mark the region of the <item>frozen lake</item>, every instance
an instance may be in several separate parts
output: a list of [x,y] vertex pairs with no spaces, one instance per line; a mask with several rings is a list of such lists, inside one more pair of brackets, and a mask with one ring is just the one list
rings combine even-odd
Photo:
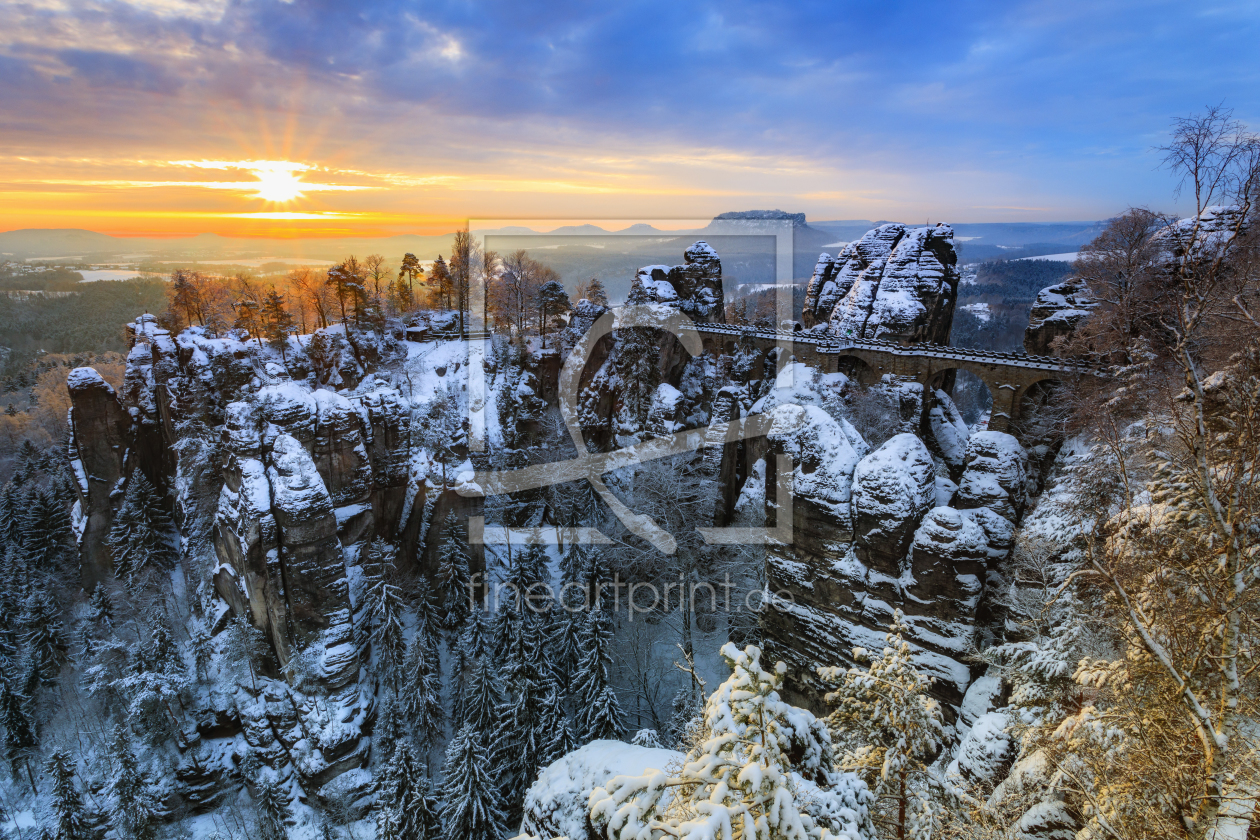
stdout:
[[82,282],[116,281],[132,279],[141,276],[140,272],[130,269],[91,269],[79,271],[83,278]]

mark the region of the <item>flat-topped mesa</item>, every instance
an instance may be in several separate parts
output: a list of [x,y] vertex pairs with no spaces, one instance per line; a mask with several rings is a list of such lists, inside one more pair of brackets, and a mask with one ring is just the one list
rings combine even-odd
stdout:
[[933,227],[911,228],[901,224],[886,224],[868,232],[860,239],[845,246],[837,257],[821,254],[808,287],[802,318],[806,328],[826,328],[842,337],[871,339],[907,343],[948,344],[959,278],[952,228],[941,223]]
[[695,321],[701,323],[725,323],[721,262],[717,253],[706,241],[694,242],[684,253],[685,264],[676,266],[652,265],[640,268],[632,282],[628,300],[631,304],[660,303],[678,308]]
[[1024,350],[1031,355],[1044,356],[1060,355],[1053,342],[1060,337],[1070,338],[1076,330],[1089,316],[1097,304],[1082,280],[1070,279],[1064,282],[1044,288],[1038,294],[1030,310],[1029,323],[1024,336]]

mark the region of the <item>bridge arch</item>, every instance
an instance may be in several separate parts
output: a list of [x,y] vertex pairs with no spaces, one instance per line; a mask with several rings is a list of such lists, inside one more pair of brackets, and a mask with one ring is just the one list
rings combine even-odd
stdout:
[[986,416],[991,414],[995,401],[994,385],[985,377],[976,374],[965,365],[954,367],[942,368],[933,372],[925,384],[927,392],[925,398],[937,390],[944,391],[951,399],[969,427],[974,426]]
[[835,370],[862,386],[867,387],[879,381],[880,377],[870,364],[857,355],[843,354],[836,357]]

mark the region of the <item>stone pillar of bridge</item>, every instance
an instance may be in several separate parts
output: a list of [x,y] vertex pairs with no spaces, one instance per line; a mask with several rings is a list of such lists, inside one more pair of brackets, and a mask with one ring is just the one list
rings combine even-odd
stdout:
[[1018,419],[1019,397],[1021,390],[1020,384],[1005,378],[991,377],[986,377],[985,381],[993,397],[993,404],[988,425],[989,430],[1011,433],[1014,425]]

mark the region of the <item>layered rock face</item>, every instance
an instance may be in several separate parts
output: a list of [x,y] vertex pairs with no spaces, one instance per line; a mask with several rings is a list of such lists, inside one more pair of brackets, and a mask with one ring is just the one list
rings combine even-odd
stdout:
[[70,455],[76,474],[80,509],[86,519],[82,536],[81,572],[84,588],[90,592],[114,569],[106,541],[112,522],[115,505],[122,497],[117,491],[127,471],[132,435],[132,422],[113,388],[93,368],[77,368],[68,375],[67,383],[72,405],[70,416],[72,443]]
[[628,300],[631,304],[661,303],[677,307],[695,321],[702,323],[725,323],[721,263],[717,252],[704,241],[698,241],[684,251],[684,264],[675,266],[655,265],[640,268],[632,282]]
[[1059,355],[1053,347],[1054,339],[1071,337],[1079,325],[1085,321],[1097,305],[1084,283],[1078,280],[1070,280],[1043,289],[1038,293],[1030,311],[1030,320],[1024,336],[1024,349],[1028,354],[1044,356]]
[[[649,327],[635,327],[616,331],[596,342],[585,362],[579,382],[579,419],[589,442],[597,448],[610,448],[618,437],[629,438],[648,432],[660,434],[708,424],[717,380],[717,359],[708,353],[693,359],[673,334]],[[684,252],[684,266],[645,266],[637,271],[627,302],[658,312],[663,320],[678,310],[696,323],[725,323],[721,264],[718,255],[706,242],[697,241]],[[577,305],[561,338],[562,352],[567,356],[607,309],[584,300]]]
[[[751,409],[769,413],[774,420],[760,464],[749,469],[751,486],[763,495],[768,517],[774,508],[771,455],[789,454],[795,464],[792,541],[772,541],[767,550],[767,580],[773,597],[760,617],[767,649],[789,664],[786,692],[797,703],[820,709],[825,688],[815,674],[819,665],[849,664],[853,647],[878,648],[895,609],[903,610],[917,664],[937,680],[932,691],[949,706],[958,707],[974,675],[966,657],[981,628],[983,597],[997,566],[1012,547],[1015,525],[1026,501],[1027,470],[1024,452],[1014,437],[993,431],[969,435],[947,395],[935,395],[940,438],[930,448],[917,434],[898,433],[872,451],[836,409],[837,400],[850,386],[841,374],[823,375],[795,363],[780,373],[779,385]],[[951,466],[939,452],[947,449],[956,454],[958,483],[949,480]]]
[[[81,369],[70,375],[72,443],[87,524],[81,547],[84,582],[99,581],[113,569],[103,540],[122,495],[120,480],[138,468],[160,488],[168,488],[177,523],[198,515],[212,516],[214,545],[219,564],[213,575],[216,589],[237,615],[246,615],[268,634],[283,667],[295,653],[315,647],[324,652],[320,678],[335,690],[358,677],[358,651],[350,643],[352,617],[346,576],[362,545],[377,535],[398,541],[404,571],[426,570],[435,562],[437,545],[429,524],[453,509],[461,519],[479,506],[476,500],[461,500],[424,480],[429,461],[412,463],[410,403],[397,389],[368,374],[353,392],[339,393],[294,380],[277,364],[258,369],[249,348],[232,338],[210,338],[197,328],[172,336],[147,315],[129,327],[132,343],[121,399],[92,369]],[[193,462],[182,472],[174,454],[197,439],[218,462]],[[218,499],[213,509],[204,510],[206,496]]]
[[806,328],[825,326],[840,336],[900,342],[927,342],[943,344],[948,343],[959,277],[952,229],[945,225],[913,229],[900,224],[886,224],[869,232],[856,242],[848,244],[837,257],[821,254],[809,284],[802,316]]

